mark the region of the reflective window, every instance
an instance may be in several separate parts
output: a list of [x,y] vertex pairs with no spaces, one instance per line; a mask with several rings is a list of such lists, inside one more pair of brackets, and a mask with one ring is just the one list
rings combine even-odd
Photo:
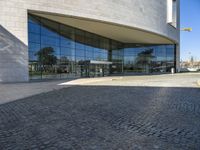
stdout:
[[161,73],[170,72],[171,68],[175,68],[175,64],[174,59],[175,61],[174,55],[175,47],[172,45],[153,45],[149,46],[143,46],[137,47],[131,46],[135,48],[125,48],[124,51],[124,70],[125,72],[146,73],[154,73],[156,72]]
[[157,73],[169,72],[172,67],[175,67],[175,45],[149,45],[127,44],[99,36],[95,34],[84,31],[43,18],[38,17],[33,15],[29,15],[28,24],[29,53],[29,70],[31,79],[45,79],[66,78],[96,76],[105,76],[110,74],[129,73],[150,73],[159,72]]
[[41,39],[40,38],[40,34],[30,33],[29,34],[29,41],[35,43],[40,43]]
[[33,22],[29,22],[28,27],[29,29],[29,33],[33,33],[40,34],[40,25],[37,24]]

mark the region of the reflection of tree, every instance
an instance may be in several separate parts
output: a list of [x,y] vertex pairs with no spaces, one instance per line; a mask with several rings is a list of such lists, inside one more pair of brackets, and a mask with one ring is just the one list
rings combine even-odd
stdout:
[[38,62],[42,67],[43,65],[44,71],[45,69],[46,71],[45,66],[50,65],[51,65],[51,66],[56,64],[57,60],[57,58],[58,57],[54,56],[53,52],[54,54],[54,49],[51,47],[46,47],[41,49],[35,54],[38,58]]
[[150,64],[152,60],[155,56],[153,56],[153,49],[148,49],[146,50],[145,50],[138,54],[137,58],[136,59],[136,64]]
[[145,50],[138,54],[137,58],[136,59],[136,64],[137,66],[141,66],[142,68],[146,68],[146,71],[150,71],[149,70],[152,60],[155,56],[153,54],[153,49],[148,49],[146,50]]
[[62,56],[61,58],[60,56],[60,61],[61,65],[67,65],[71,62],[70,61],[67,56]]

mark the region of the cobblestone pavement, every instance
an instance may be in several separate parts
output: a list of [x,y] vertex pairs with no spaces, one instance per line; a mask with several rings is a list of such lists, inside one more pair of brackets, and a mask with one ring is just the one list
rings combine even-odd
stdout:
[[45,80],[41,82],[42,81],[32,81],[25,83],[0,83],[0,104],[1,104],[13,101],[38,94],[48,92],[54,90],[60,89],[64,87],[68,87],[74,85],[88,85],[95,86],[93,85],[108,86],[133,86],[154,87],[198,87],[197,82],[200,78],[200,73],[180,73],[178,74],[170,75],[172,74],[151,75],[145,75],[123,76],[114,76],[95,78],[86,78],[76,79],[54,80]]
[[35,150],[39,149],[54,150],[133,150],[200,150],[200,89],[198,88],[140,87],[106,86],[74,86],[48,92],[0,105],[0,150],[16,150],[31,149]]

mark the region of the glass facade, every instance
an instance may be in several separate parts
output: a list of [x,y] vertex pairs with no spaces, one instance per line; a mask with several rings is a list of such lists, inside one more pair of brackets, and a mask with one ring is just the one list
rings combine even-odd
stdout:
[[30,79],[52,79],[56,78],[60,79],[65,78],[84,77],[105,76],[112,74],[118,74],[131,72],[136,73],[169,72],[172,67],[175,67],[175,45],[147,45],[127,44],[99,36],[95,34],[84,31],[43,18],[32,15],[29,15],[28,23],[29,49],[29,69]]
[[175,68],[175,45],[135,45],[135,46],[131,44],[132,45],[127,45],[124,49],[124,72],[146,73],[163,73],[170,72],[171,70],[171,68]]

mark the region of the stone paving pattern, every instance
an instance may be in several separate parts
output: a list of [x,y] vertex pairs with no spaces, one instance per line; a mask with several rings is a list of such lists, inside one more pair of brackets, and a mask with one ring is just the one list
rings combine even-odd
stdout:
[[74,85],[89,85],[94,86],[98,85],[103,86],[133,86],[154,87],[198,87],[197,82],[200,78],[200,73],[179,73],[181,74],[177,74],[171,75],[172,74],[150,75],[143,75],[121,76],[114,76],[95,78],[88,78],[74,79],[74,78],[62,80],[43,80],[42,82],[38,80],[39,81],[32,81],[25,83],[7,83],[1,84],[0,82],[0,104],[1,104],[13,101],[38,94],[48,92],[54,90],[60,89],[64,87],[68,87]]
[[156,149],[161,150],[200,150],[200,88],[147,87],[106,86],[105,86],[74,86],[40,94],[0,105],[0,150],[21,150],[25,149],[68,150],[152,150]]

